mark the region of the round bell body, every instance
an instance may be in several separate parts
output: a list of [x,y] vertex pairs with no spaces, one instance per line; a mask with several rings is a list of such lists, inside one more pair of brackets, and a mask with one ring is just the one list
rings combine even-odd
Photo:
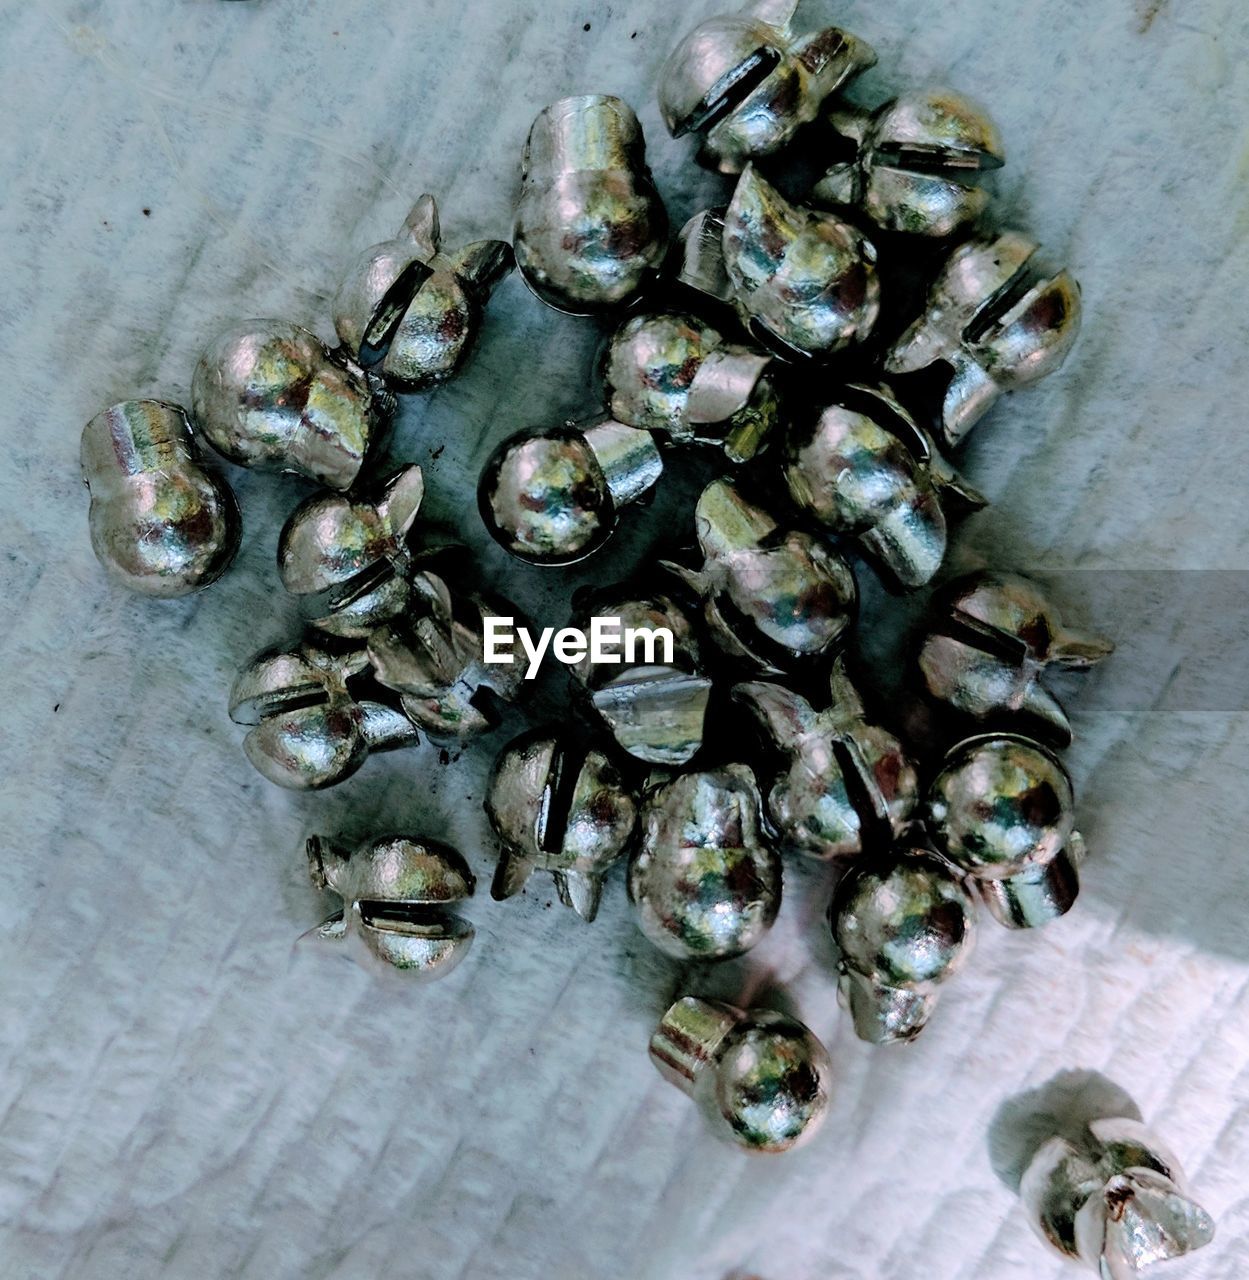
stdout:
[[225,572],[238,550],[242,521],[232,492],[226,483],[199,465],[188,415],[178,406],[149,399],[121,402],[97,415],[84,428],[81,444],[82,476],[90,494],[89,526],[93,551],[112,580],[137,593],[165,599],[186,595],[210,585]]

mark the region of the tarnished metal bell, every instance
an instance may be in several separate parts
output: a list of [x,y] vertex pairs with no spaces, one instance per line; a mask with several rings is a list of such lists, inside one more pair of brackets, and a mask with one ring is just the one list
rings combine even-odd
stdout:
[[623,751],[639,760],[660,766],[679,766],[688,762],[702,746],[705,720],[712,682],[704,672],[699,641],[692,620],[672,597],[665,593],[630,595],[612,589],[586,597],[578,606],[572,625],[586,631],[591,616],[619,619],[620,630],[631,629],[650,638],[656,631],[667,630],[672,636],[671,662],[657,642],[651,651],[639,642],[631,654],[621,644],[604,643],[605,656],[620,656],[620,663],[592,663],[588,656],[572,669],[592,708]]
[[453,849],[416,837],[397,835],[374,838],[351,850],[326,837],[312,836],[306,846],[311,878],[315,886],[338,894],[344,906],[315,931],[315,938],[347,947],[352,958],[374,969],[401,971],[405,976],[423,982],[446,976],[465,957],[475,935],[472,924],[444,910],[448,905],[472,896],[476,882],[464,859]]
[[941,438],[949,448],[959,443],[1002,394],[1032,383],[1061,367],[1074,343],[1082,320],[1079,285],[1067,269],[1052,273],[1037,264],[1038,244],[1017,232],[1005,232],[995,238],[977,238],[955,248],[929,293],[926,310],[888,352],[885,367],[889,374],[913,373],[941,363],[950,373],[939,415]]
[[726,173],[738,173],[749,159],[772,154],[787,144],[801,125],[814,121],[822,104],[877,60],[868,44],[834,27],[803,36],[794,35],[792,24],[799,0],[752,0],[739,13],[707,19],[685,37],[668,58],[660,74],[659,106],[671,135],[700,134],[704,159]]
[[501,601],[488,601],[469,593],[453,592],[440,574],[423,569],[410,577],[408,607],[403,617],[376,628],[367,639],[367,659],[378,683],[399,694],[400,705],[408,719],[434,741],[460,744],[494,728],[500,718],[492,700],[513,701],[522,689],[524,673],[522,663],[487,664],[484,659],[484,616],[515,616],[515,607]]
[[881,303],[874,245],[859,231],[833,214],[791,204],[751,166],[747,166],[739,179],[730,203],[723,215],[713,210],[695,215],[681,231],[682,261],[678,279],[699,292],[733,305],[754,338],[783,359],[796,360],[832,354],[868,337],[877,319]]
[[776,918],[782,894],[782,871],[779,856],[768,844],[763,830],[761,797],[754,776],[745,765],[731,764],[713,770],[685,773],[649,791],[643,801],[640,844],[630,858],[627,884],[636,922],[647,938],[665,954],[681,960],[721,960],[744,954],[762,938]]
[[724,340],[719,332],[695,317],[683,313],[645,314],[630,318],[614,333],[607,351],[605,378],[610,411],[619,422],[660,432],[674,444],[696,443],[720,446],[732,462],[744,462],[755,456],[767,443],[781,411],[776,389],[768,371],[771,357]]
[[745,1011],[721,1002],[685,995],[668,1009],[651,1039],[649,1054],[660,1074],[697,1103],[716,1133],[752,1152],[777,1153],[792,1149],[814,1135],[826,1117],[832,1067],[826,1048],[804,1024],[784,1014],[759,1007]]
[[980,173],[999,168],[1004,162],[1003,146],[996,127],[981,107],[948,89],[909,92],[872,111],[843,105],[830,114],[829,121],[841,140],[847,155],[829,168],[812,193],[813,204],[857,207],[875,224],[885,230],[934,237],[945,237],[975,223],[990,202],[988,192],[973,184]]
[[857,606],[857,587],[851,568],[838,554],[812,535],[796,530],[783,531],[772,515],[745,500],[733,482],[723,478],[712,481],[703,491],[695,508],[695,525],[704,563],[697,571],[663,561],[700,595],[709,632],[723,650],[764,672],[778,673],[798,664],[824,658],[843,646]]
[[376,390],[361,369],[336,359],[314,334],[296,324],[275,320],[251,320],[227,328],[204,352],[195,371],[192,387],[194,417],[213,448],[241,467],[295,472],[332,489],[346,489],[354,482],[394,406],[390,398]]
[[1004,734],[973,737],[951,748],[927,795],[927,826],[940,853],[971,878],[997,920],[1011,927],[1038,927],[1066,913],[1073,905],[1079,891],[1078,867],[1086,855],[1082,838],[1074,828],[1074,798],[1071,779],[1057,757],[1039,744],[1021,736]]
[[830,908],[830,923],[839,954],[839,999],[852,1015],[857,1036],[873,1044],[908,1041],[920,1033],[935,1009],[941,985],[961,969],[974,941],[975,908],[956,873],[946,862],[921,848],[902,848],[853,864],[837,886]]
[[166,599],[186,595],[212,584],[227,570],[237,551],[241,535],[241,516],[230,486],[200,464],[187,414],[179,406],[154,400],[133,400],[117,404],[95,416],[84,428],[81,441],[81,473],[90,494],[89,530],[94,553],[113,581],[137,593]]
[[928,628],[917,660],[924,684],[932,696],[962,714],[981,721],[998,720],[1065,744],[1071,740],[1071,724],[1061,705],[1039,681],[1048,667],[1083,671],[1113,653],[1114,644],[1106,638],[1068,628],[1039,586],[1018,575],[978,572],[956,579],[935,596],[930,606]]
[[800,510],[833,533],[854,537],[887,574],[891,584],[906,591],[924,585],[936,574],[944,559],[948,543],[947,503],[952,498],[967,510],[983,506],[985,500],[947,465],[896,399],[885,388],[852,385],[843,389],[839,400],[805,423],[795,423],[787,435],[783,455],[784,474],[791,497]]
[[1090,1121],[1079,1145],[1057,1135],[1040,1147],[1023,1175],[1020,1192],[1029,1222],[1041,1239],[1066,1258],[1081,1261],[1105,1280],[1131,1280],[1156,1263],[1184,1256],[1210,1243],[1215,1233],[1214,1219],[1191,1198],[1183,1172],[1171,1150],[1139,1121],[1114,1117]]
[[236,723],[253,726],[244,739],[244,750],[252,765],[271,782],[292,789],[304,790],[330,787],[355,773],[370,753],[416,744],[417,730],[400,711],[380,699],[383,691],[355,687],[370,667],[363,650],[334,655],[306,642],[294,648],[272,648],[257,655],[239,673],[230,692],[229,715]]
[[522,161],[522,189],[516,212],[513,240],[517,266],[530,289],[546,304],[574,315],[601,312],[630,302],[655,279],[667,251],[668,221],[663,202],[646,165],[643,130],[631,108],[617,96],[587,95],[562,99],[543,109],[531,126]]
[[383,622],[400,615],[409,605],[412,590],[409,579],[414,559],[409,539],[425,491],[421,468],[412,463],[397,470],[376,485],[358,493],[314,495],[297,506],[282,529],[278,545],[278,568],[285,589],[319,606],[313,625],[336,636],[363,638]]
[[478,500],[483,521],[495,540],[514,556],[529,563],[550,566],[571,564],[592,554],[606,542],[616,527],[619,508],[640,498],[658,481],[664,465],[650,432],[607,419],[585,428],[574,426],[518,433],[500,444],[480,474]]
[[475,241],[450,254],[442,252],[439,214],[435,197],[422,194],[405,223],[399,237],[364,251],[345,277],[334,302],[335,330],[351,357],[371,365],[380,355],[380,373],[403,390],[418,391],[445,381],[458,372],[474,345],[491,292],[513,267],[513,254],[508,242],[489,239]]
[[901,834],[919,801],[918,772],[896,737],[866,719],[862,701],[839,658],[832,669],[829,706],[817,712],[806,699],[778,683],[760,682],[738,684],[732,695],[755,715],[764,731],[769,755],[779,755],[789,768],[778,776],[767,798],[767,815],[784,849],[825,860],[888,848]]
[[559,737],[536,731],[516,739],[498,756],[484,806],[502,845],[491,895],[500,901],[519,892],[536,868],[553,874],[560,900],[589,922],[596,917],[604,873],[626,852],[637,823],[637,803],[633,792],[625,783],[618,769],[600,751],[572,746]]

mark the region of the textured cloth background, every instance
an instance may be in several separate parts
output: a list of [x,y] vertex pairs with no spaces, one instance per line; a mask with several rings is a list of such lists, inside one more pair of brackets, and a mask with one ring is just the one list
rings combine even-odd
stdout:
[[[295,318],[331,337],[326,303],[350,254],[394,232],[420,191],[437,193],[449,242],[508,233],[524,133],[538,108],[567,92],[619,92],[637,107],[674,224],[729,189],[663,133],[653,100],[664,52],[718,0],[248,0],[2,0],[0,342],[5,394],[0,499],[3,672],[0,1045],[0,1274],[7,1280],[246,1277],[562,1280],[1057,1280],[1072,1273],[1032,1238],[1010,1188],[1036,1112],[1118,1106],[1122,1089],[1179,1151],[1220,1235],[1176,1273],[1197,1280],[1249,1275],[1249,965],[1246,753],[1246,295],[1249,290],[1249,15],[1242,0],[850,0],[808,15],[845,24],[881,54],[856,95],[869,102],[912,83],[950,83],[990,104],[1010,152],[997,184],[1001,217],[1031,230],[1083,281],[1086,330],[1064,373],[998,406],[959,458],[994,504],[962,530],[956,561],[1057,572],[1077,618],[1115,633],[1121,653],[1071,695],[1079,740],[1070,755],[1091,855],[1078,910],[1041,934],[1020,937],[984,922],[977,953],[917,1045],[893,1052],[860,1045],[836,1004],[824,912],[828,871],[791,865],[780,922],[751,956],[706,974],[680,972],[631,926],[619,871],[593,927],[559,908],[546,878],[503,906],[486,893],[494,853],[480,811],[483,778],[503,733],[445,765],[431,748],[378,758],[336,791],[308,797],[271,788],[246,763],[224,706],[231,675],[251,651],[295,631],[272,565],[277,532],[304,485],[231,469],[247,522],[239,563],[221,584],[189,602],[150,603],[109,588],[90,553],[77,457],[81,424],[113,400],[151,394],[185,402],[197,351],[228,321],[257,314]],[[485,544],[472,495],[480,462],[505,433],[594,408],[597,325],[542,308],[514,277],[496,295],[477,357],[458,382],[405,404],[394,452],[426,466],[429,511],[481,549],[485,574],[547,624],[561,621],[573,582],[616,576],[666,528],[662,499],[580,575],[519,570]],[[816,1142],[782,1160],[750,1159],[709,1139],[692,1107],[648,1065],[645,1041],[668,1000],[680,990],[788,1001],[829,1044],[837,1071],[831,1116]],[[292,943],[332,907],[308,883],[301,843],[314,830],[354,835],[409,826],[459,844],[479,874],[476,948],[455,976],[429,989],[392,988]]]

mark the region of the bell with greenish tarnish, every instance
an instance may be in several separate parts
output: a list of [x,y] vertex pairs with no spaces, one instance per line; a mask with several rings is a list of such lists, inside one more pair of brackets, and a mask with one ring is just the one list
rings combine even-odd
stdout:
[[1152,1265],[1192,1253],[1210,1243],[1215,1235],[1215,1220],[1192,1199],[1182,1169],[1171,1150],[1138,1120],[1113,1116],[1091,1121],[1077,1143],[1057,1135],[1039,1147],[1023,1176],[1019,1192],[1031,1227],[1046,1244],[1067,1259],[1081,1261],[1104,1280],[1132,1280]]
[[672,52],[660,73],[659,104],[666,126],[674,138],[693,132],[702,136],[702,160],[726,173],[739,173],[748,160],[777,152],[791,140],[799,128],[815,119],[822,105],[845,87],[850,80],[875,63],[876,55],[866,43],[834,27],[799,36],[792,29],[798,0],[751,0],[739,13],[709,18],[692,30]]
[[316,790],[335,785],[355,773],[370,753],[416,744],[416,728],[401,711],[384,700],[384,690],[369,687],[365,678],[369,667],[367,654],[361,650],[333,654],[306,642],[293,648],[273,648],[256,655],[240,672],[231,689],[228,712],[234,722],[252,727],[243,742],[248,761],[268,780],[289,789]]
[[678,274],[680,281],[698,292],[732,305],[752,336],[774,354],[791,361],[831,355],[869,337],[881,310],[875,246],[855,228],[831,213],[791,204],[750,165],[739,177],[730,205],[723,213],[711,210],[693,216],[679,235],[682,259]]
[[976,909],[951,865],[923,849],[904,847],[854,863],[837,885],[828,915],[838,952],[839,998],[851,1014],[858,1037],[873,1044],[909,1041],[922,1031],[933,1013],[942,985],[962,968],[973,945]]
[[732,462],[746,462],[766,446],[779,417],[780,405],[774,382],[768,371],[773,358],[743,346],[726,342],[718,331],[691,315],[676,313],[636,315],[623,323],[610,340],[605,361],[605,379],[610,411],[618,422],[659,432],[672,444],[706,444],[720,447]]
[[552,430],[520,432],[501,443],[486,464],[479,479],[478,502],[483,521],[495,540],[517,558],[536,565],[563,566],[585,558],[603,546],[616,527],[619,508],[639,499],[658,481],[664,465],[650,432],[609,420],[584,428],[570,425]]
[[371,365],[379,361],[381,374],[404,391],[419,391],[453,377],[468,357],[482,324],[485,307],[495,287],[513,269],[512,247],[502,240],[477,240],[450,254],[442,252],[439,214],[434,196],[422,194],[397,238],[372,247],[360,256],[344,278],[334,302],[334,320],[339,339],[352,358]]
[[657,278],[667,250],[668,222],[663,202],[647,167],[642,128],[629,105],[613,95],[587,95],[561,99],[540,112],[529,131],[522,162],[522,190],[516,210],[513,240],[517,267],[529,288],[540,300],[559,310],[580,315],[604,312],[631,302]]
[[696,571],[668,561],[660,562],[687,583],[702,599],[704,616],[713,639],[728,654],[767,674],[824,659],[843,646],[857,607],[857,585],[849,565],[824,542],[799,530],[783,531],[770,513],[746,501],[732,481],[723,478],[712,481],[703,491],[695,508],[695,526],[704,564]]
[[90,495],[89,525],[92,548],[112,581],[141,595],[173,599],[202,589],[216,581],[232,563],[241,539],[241,516],[232,491],[222,479],[201,465],[186,412],[179,406],[155,400],[132,400],[117,404],[93,417],[83,430],[80,451],[82,477]]
[[250,320],[235,325],[220,334],[202,355],[194,374],[192,389],[194,416],[211,446],[238,466],[295,473],[339,491],[352,486],[395,407],[392,399],[373,384],[357,365],[334,357],[314,334],[296,324],[275,320]]
[[745,765],[733,764],[710,770],[685,773],[649,791],[643,799],[640,842],[629,862],[628,890],[636,921],[643,934],[664,953],[679,960],[721,960],[741,955],[754,946],[773,924],[780,906],[783,874],[779,857],[769,844],[763,830],[761,797],[752,772]]
[[829,1103],[831,1064],[826,1048],[804,1024],[784,1014],[760,1007],[744,1011],[722,1002],[685,995],[668,1009],[650,1041],[650,1059],[663,1077],[695,1101],[716,1133],[751,1152],[778,1153],[793,1149],[813,1136],[825,1119]]
[[935,596],[930,604],[926,634],[919,652],[919,670],[928,694],[955,711],[976,721],[998,721],[1065,745],[1072,739],[1071,724],[1064,709],[1040,681],[1049,667],[1083,672],[1112,653],[1115,645],[1106,638],[1069,628],[1038,585],[1018,575],[978,572],[956,579]]
[[[586,632],[593,616],[617,619],[622,639],[602,644],[605,658],[619,657],[619,662],[592,663],[588,655],[572,669],[593,714],[602,722],[620,748],[634,758],[653,765],[673,767],[687,763],[703,745],[704,723],[713,681],[705,673],[699,640],[691,618],[671,596],[663,592],[636,595],[612,589],[580,598],[571,625]],[[665,630],[672,636],[672,653],[667,655],[657,634]],[[630,630],[636,635],[632,651],[625,648],[623,636]]]
[[883,230],[933,237],[946,237],[974,224],[989,204],[989,193],[974,183],[983,172],[996,169],[1004,163],[1003,145],[996,127],[981,107],[951,90],[937,89],[908,92],[872,111],[844,105],[830,113],[829,122],[838,139],[831,150],[846,156],[830,167],[812,191],[813,204],[856,208]]
[[464,958],[474,938],[473,926],[444,908],[473,895],[476,881],[463,858],[454,849],[417,837],[395,835],[370,839],[352,850],[327,837],[313,836],[306,843],[310,875],[315,886],[341,897],[343,907],[312,933],[312,938],[344,947],[353,959],[376,971],[398,971],[408,979],[423,982],[446,976]]
[[995,236],[974,239],[954,249],[930,291],[925,311],[891,348],[884,364],[887,374],[913,373],[939,365],[949,374],[938,417],[941,437],[947,448],[957,445],[1003,393],[1031,384],[1062,366],[1079,333],[1082,311],[1079,285],[1067,269],[1051,273],[1038,263],[1039,245],[1016,231]]
[[840,399],[804,423],[794,423],[786,437],[782,460],[789,494],[800,510],[832,533],[855,538],[887,576],[889,585],[907,591],[930,582],[944,561],[949,537],[947,506],[952,500],[967,510],[983,506],[986,500],[957,475],[933,448],[925,434],[886,388],[852,385],[841,390]]
[[754,714],[764,734],[765,756],[783,760],[788,769],[778,775],[767,797],[767,815],[783,848],[825,861],[888,848],[902,833],[919,801],[918,771],[895,736],[867,721],[862,701],[839,657],[832,669],[829,705],[818,713],[807,699],[779,684],[764,681],[738,684],[732,696]]
[[552,873],[560,900],[588,922],[597,914],[604,873],[626,852],[637,824],[637,801],[614,764],[601,751],[570,746],[561,736],[535,731],[513,741],[498,757],[488,788],[485,809],[502,844],[491,894],[498,901],[519,893],[535,869]]

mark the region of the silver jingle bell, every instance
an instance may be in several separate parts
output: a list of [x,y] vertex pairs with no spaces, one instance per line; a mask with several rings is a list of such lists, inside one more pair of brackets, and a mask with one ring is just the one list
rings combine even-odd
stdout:
[[1011,928],[1038,927],[1067,913],[1079,893],[1078,867],[1086,855],[1082,838],[1074,828],[1074,796],[1070,777],[1056,756],[1039,744],[1021,736],[1000,734],[971,738],[951,748],[927,795],[927,825],[937,849],[970,878],[996,919]]
[[370,753],[416,744],[417,730],[401,712],[375,697],[358,697],[348,683],[369,671],[364,651],[333,655],[305,642],[294,649],[273,648],[256,655],[239,673],[230,692],[229,713],[233,722],[253,726],[244,739],[244,750],[250,762],[268,780],[289,789],[303,790],[329,788],[355,773]]
[[887,388],[852,385],[843,389],[840,402],[825,408],[813,422],[792,427],[785,442],[782,464],[790,495],[799,509],[831,532],[853,537],[887,574],[890,585],[907,591],[928,583],[942,565],[948,545],[947,503],[951,499],[972,511],[986,504],[984,498],[953,471]]
[[[712,682],[704,673],[698,640],[692,621],[671,596],[663,593],[637,597],[606,594],[594,599],[592,616],[617,619],[623,636],[620,643],[603,642],[604,663],[592,663],[588,655],[572,671],[584,690],[592,708],[622,750],[636,759],[659,766],[679,766],[688,762],[701,747]],[[572,624],[586,630],[590,615],[588,608],[579,608]],[[657,634],[666,630],[673,639],[669,661]],[[639,636],[631,653],[624,648],[623,634],[630,629]]]
[[954,249],[929,293],[925,311],[891,348],[884,365],[888,374],[914,373],[941,362],[951,372],[939,415],[941,437],[947,448],[957,445],[1003,393],[1028,385],[1060,368],[1074,344],[1082,321],[1079,285],[1067,269],[1050,274],[1035,261],[1040,246],[1020,233],[1006,232],[996,237],[976,238]]
[[491,700],[513,701],[524,683],[522,663],[486,664],[484,650],[484,616],[515,614],[514,606],[489,603],[475,596],[452,593],[442,576],[425,569],[409,578],[409,604],[404,617],[374,629],[367,641],[368,662],[378,683],[400,695],[399,702],[407,718],[433,741],[459,745],[496,727],[499,719]]
[[574,748],[558,737],[538,731],[516,739],[499,755],[488,787],[485,809],[502,844],[491,894],[498,901],[518,893],[536,868],[553,874],[560,900],[589,923],[597,914],[604,873],[628,850],[637,822],[637,801],[615,766],[600,751]]
[[357,366],[338,362],[314,334],[296,324],[274,320],[252,320],[228,328],[203,352],[191,384],[195,418],[212,448],[242,467],[295,472],[332,489],[345,490],[355,481],[392,405],[385,396],[375,394],[367,377]]
[[733,463],[748,461],[764,448],[779,418],[780,407],[776,390],[768,371],[772,358],[743,346],[727,343],[718,331],[687,313],[644,314],[627,319],[611,338],[606,357],[605,378],[610,411],[618,422],[663,433],[674,444],[698,443],[719,446]]
[[721,1002],[685,995],[668,1009],[650,1041],[649,1056],[661,1075],[697,1103],[715,1132],[751,1152],[777,1153],[793,1149],[813,1136],[827,1117],[831,1063],[825,1047],[804,1024],[782,1013],[758,1007],[745,1011]]
[[405,391],[418,391],[445,381],[456,373],[470,353],[481,326],[485,306],[496,286],[513,269],[512,249],[504,240],[474,241],[452,254],[442,253],[439,216],[435,197],[425,193],[412,210],[398,238],[372,247],[361,255],[345,277],[334,302],[334,322],[339,339],[352,358],[369,363],[379,354],[381,374]]
[[922,1031],[936,1007],[940,986],[962,968],[974,941],[975,906],[951,866],[920,848],[901,848],[893,852],[853,864],[837,886],[830,908],[830,923],[839,954],[839,999],[852,1015],[856,1033],[864,1041],[881,1044],[909,1041]]
[[449,904],[471,897],[476,884],[464,859],[455,850],[415,837],[397,835],[374,838],[350,851],[327,837],[313,836],[306,843],[310,875],[316,888],[327,889],[342,898],[343,908],[313,932],[316,939],[346,945],[352,958],[374,970],[399,972],[421,983],[445,976],[466,956],[474,936],[473,925],[443,909]]
[[998,129],[980,106],[947,89],[908,92],[873,111],[845,106],[830,113],[830,124],[852,153],[845,160],[831,166],[812,191],[813,204],[857,207],[875,224],[884,230],[931,237],[947,237],[977,222],[990,201],[986,190],[970,184],[983,172],[1000,168],[1005,159]]
[[153,597],[174,598],[203,589],[218,579],[231,564],[241,540],[241,517],[232,491],[222,479],[200,465],[187,412],[175,405],[151,399],[121,402],[95,416],[83,429],[81,441],[81,473],[90,495],[89,528],[93,551],[111,580],[132,591]]
[[710,482],[696,504],[695,523],[704,565],[695,571],[670,562],[660,562],[683,579],[701,598],[710,636],[725,652],[764,672],[778,674],[795,665],[824,658],[842,646],[857,606],[857,585],[850,567],[837,553],[807,533],[794,530],[782,532],[776,520],[764,510],[745,501],[733,482],[722,478]]
[[609,420],[584,428],[571,425],[550,430],[519,433],[502,442],[485,465],[479,481],[478,500],[483,522],[496,541],[517,558],[536,565],[563,566],[584,559],[602,547],[616,527],[619,508],[639,499],[657,482],[664,468],[659,450],[648,431]]
[[672,52],[660,73],[659,106],[671,136],[702,133],[702,158],[726,173],[738,173],[748,160],[776,152],[790,141],[799,127],[814,120],[822,104],[877,60],[868,44],[834,27],[800,37],[793,34],[792,23],[798,0],[752,0],[738,14],[713,17],[692,30]]
[[869,337],[880,311],[880,293],[874,246],[858,230],[832,214],[791,204],[749,165],[739,179],[730,204],[723,214],[710,210],[694,216],[681,231],[682,261],[678,279],[696,291],[733,305],[752,336],[774,354],[791,361],[832,354]]
[[517,266],[527,285],[540,300],[556,309],[578,315],[598,313],[628,303],[656,278],[667,251],[668,221],[663,202],[646,165],[643,130],[631,108],[616,96],[590,95],[561,99],[540,112],[529,131],[522,163],[522,190],[516,211],[513,240]]
[[782,863],[763,835],[761,796],[752,772],[742,764],[731,764],[713,770],[685,773],[649,791],[643,801],[640,844],[630,858],[627,885],[636,921],[643,934],[662,952],[679,960],[721,960],[741,955],[757,944],[776,919],[782,895]]
[[1082,672],[1111,654],[1115,647],[1109,639],[1065,627],[1059,613],[1037,585],[1017,575],[980,572],[951,581],[931,602],[927,634],[920,649],[918,664],[925,687],[935,699],[976,720],[1002,719],[1066,745],[1073,732],[1065,710],[1039,681],[1049,666]]
[[408,540],[425,493],[421,467],[410,463],[362,493],[313,495],[298,505],[287,520],[279,536],[277,559],[280,577],[288,592],[310,599],[315,611],[324,613],[311,624],[324,631],[342,637],[364,638],[379,624],[401,614],[409,603],[410,587],[407,578],[414,558]]
[[1210,1243],[1216,1233],[1213,1218],[1191,1198],[1182,1169],[1169,1148],[1139,1121],[1115,1117],[1091,1121],[1079,1146],[1063,1137],[1052,1137],[1038,1150],[1023,1176],[1020,1193],[1030,1225],[1041,1239],[1066,1258],[1081,1261],[1105,1280],[1130,1280],[1155,1263],[1184,1256]]
[[832,669],[829,707],[817,713],[805,698],[778,684],[757,682],[736,685],[731,694],[755,715],[767,735],[769,754],[777,753],[787,762],[788,770],[778,776],[767,797],[767,815],[783,847],[823,861],[887,848],[902,834],[919,800],[918,771],[895,736],[867,721],[861,699],[839,658]]

